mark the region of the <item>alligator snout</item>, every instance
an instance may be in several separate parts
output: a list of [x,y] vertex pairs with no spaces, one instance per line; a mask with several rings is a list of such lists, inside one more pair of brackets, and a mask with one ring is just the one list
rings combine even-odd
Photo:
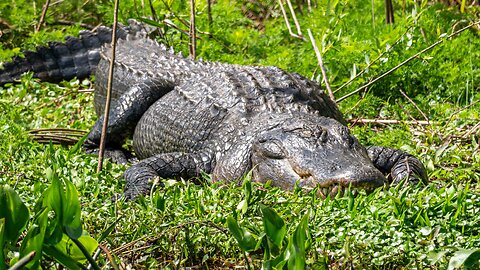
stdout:
[[[384,185],[388,182],[383,173],[376,168],[370,159],[365,148],[359,144],[358,140],[352,136],[344,126],[335,121],[330,121],[320,126],[313,124],[309,126],[304,125],[299,128],[285,128],[272,131],[257,141],[253,146],[251,159],[254,179],[260,182],[271,180],[273,185],[292,190],[296,184],[307,190],[318,187],[321,196],[334,196],[349,188],[370,190]],[[318,133],[322,136],[314,136]],[[319,129],[321,132],[314,132]]]
[[372,165],[367,163],[360,167],[354,166],[344,169],[340,168],[325,174],[325,171],[314,170],[314,173],[308,173],[302,172],[298,173],[299,178],[298,185],[306,190],[310,190],[318,186],[319,195],[323,197],[331,196],[329,197],[334,197],[339,193],[341,197],[346,190],[350,188],[354,190],[359,189],[372,190],[385,184],[387,180],[383,174]]

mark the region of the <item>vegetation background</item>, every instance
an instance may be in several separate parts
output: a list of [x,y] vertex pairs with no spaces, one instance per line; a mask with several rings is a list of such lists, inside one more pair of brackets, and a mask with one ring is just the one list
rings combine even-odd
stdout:
[[[316,0],[310,4],[298,0],[293,5],[304,39],[290,35],[281,12],[280,1],[257,0],[237,1],[218,0],[212,3],[210,18],[206,1],[196,2],[197,56],[207,60],[242,64],[273,65],[298,73],[321,83],[322,79],[313,48],[306,34],[310,28],[322,53],[329,81],[338,99],[380,76],[416,53],[439,40],[444,41],[367,88],[342,100],[339,104],[355,135],[366,145],[381,145],[400,148],[418,156],[426,165],[431,181],[427,187],[386,187],[371,193],[323,199],[312,193],[290,192],[250,183],[247,175],[243,186],[210,184],[208,174],[201,185],[185,181],[165,180],[166,186],[152,191],[151,195],[134,202],[111,201],[112,196],[122,191],[123,183],[120,177],[126,167],[107,162],[103,171],[96,174],[96,158],[82,152],[79,144],[74,147],[41,144],[33,140],[31,131],[40,128],[67,128],[88,131],[96,119],[92,105],[94,78],[82,81],[74,80],[57,85],[39,82],[26,75],[20,83],[0,88],[0,207],[7,210],[0,214],[1,269],[14,264],[31,250],[38,251],[27,267],[55,268],[59,262],[68,268],[86,267],[85,255],[72,244],[81,240],[90,254],[99,246],[103,252],[97,252],[91,264],[106,268],[141,268],[221,267],[274,268],[308,267],[315,269],[446,269],[478,267],[480,258],[480,149],[480,63],[479,1],[398,1],[393,3],[395,23],[385,24],[384,1],[336,0]],[[113,1],[66,0],[50,2],[43,24],[39,23],[45,1],[5,0],[0,3],[0,61],[7,61],[25,51],[99,25],[110,26],[113,20]],[[155,39],[189,55],[189,1],[122,1],[119,13],[120,23],[135,18],[157,27]],[[395,124],[361,123],[360,119],[394,120]],[[473,23],[478,23],[458,35],[446,38],[452,33]],[[284,3],[291,27],[296,32],[288,6]]]

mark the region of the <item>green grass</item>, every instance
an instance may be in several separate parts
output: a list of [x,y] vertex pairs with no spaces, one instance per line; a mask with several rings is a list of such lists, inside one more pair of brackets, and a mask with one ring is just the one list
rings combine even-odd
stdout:
[[[472,130],[480,121],[480,49],[479,28],[469,30],[433,49],[372,86],[367,92],[355,95],[339,104],[346,118],[424,119],[421,113],[398,90],[404,91],[433,123],[429,126],[410,124],[353,126],[353,133],[366,145],[381,145],[400,148],[418,156],[427,166],[431,182],[426,188],[394,187],[380,189],[370,194],[323,200],[311,193],[291,192],[254,184],[250,191],[244,185],[210,184],[207,175],[203,184],[168,180],[164,188],[152,190],[152,195],[134,202],[111,202],[112,196],[121,192],[124,183],[120,176],[126,167],[107,162],[102,173],[96,173],[96,158],[71,147],[51,146],[34,142],[27,131],[38,128],[64,127],[88,130],[95,121],[91,94],[77,91],[94,87],[90,80],[66,82],[59,85],[39,83],[27,76],[18,84],[0,88],[0,184],[12,186],[31,211],[49,184],[47,169],[52,168],[62,181],[70,180],[78,190],[83,229],[96,239],[107,233],[101,242],[120,263],[137,268],[171,268],[198,266],[211,268],[247,265],[244,252],[228,228],[227,221],[231,216],[258,241],[265,232],[262,205],[270,207],[286,222],[285,239],[280,242],[284,247],[305,215],[309,212],[306,262],[309,267],[321,269],[368,268],[407,269],[417,268],[445,269],[461,249],[474,250],[480,248],[480,188],[478,184],[480,173],[479,128]],[[359,1],[319,1],[312,14],[297,14],[304,33],[310,27],[323,51],[328,75],[335,90],[400,38],[399,42],[363,75],[335,96],[340,97],[376,77],[437,40],[442,33],[450,33],[472,20],[479,7],[470,7],[464,15],[455,8],[432,4],[416,7],[408,1],[404,15],[400,6],[396,7],[396,25],[383,25],[383,1],[375,2],[375,23],[372,27],[371,6]],[[289,36],[277,6],[263,31],[256,30],[253,23],[241,13],[241,3],[219,2],[213,6],[213,25],[208,24],[205,3],[199,2],[196,27],[214,36],[200,35],[198,54],[203,59],[243,64],[275,65],[317,80],[319,72],[311,44]],[[29,1],[3,1],[0,16],[12,27],[2,30],[0,59],[7,60],[21,51],[77,32],[80,27],[49,25],[37,34],[32,31],[41,11],[41,3],[34,8]],[[101,22],[109,26],[112,20],[112,9],[108,1],[81,5],[75,1],[65,1],[49,9],[47,24],[62,19],[95,25]],[[164,27],[162,41],[187,54],[189,39],[172,28]],[[122,21],[150,14],[148,6],[143,9],[132,1],[123,1],[121,5],[120,17]],[[261,248],[247,253],[248,264],[258,268],[269,246],[262,243]],[[175,1],[171,8],[179,16],[188,19],[188,1]],[[186,28],[159,2],[154,2],[158,15]],[[7,264],[15,257],[19,247],[8,247]],[[54,261],[46,255],[41,262],[44,267],[54,267]],[[103,252],[97,259],[100,266],[110,265]],[[29,228],[35,219],[31,216]]]

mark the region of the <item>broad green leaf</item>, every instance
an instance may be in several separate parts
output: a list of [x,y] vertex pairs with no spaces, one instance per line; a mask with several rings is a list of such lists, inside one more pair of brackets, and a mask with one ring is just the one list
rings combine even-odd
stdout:
[[[45,193],[44,206],[48,206],[52,208],[56,214],[54,222],[58,222],[57,226],[60,225],[63,231],[68,234],[72,238],[77,238],[81,236],[82,230],[80,217],[81,213],[77,192],[73,184],[69,181],[65,181],[66,188],[64,189],[58,177],[53,170],[49,168],[47,171],[47,177],[51,182],[51,184]],[[57,227],[52,235],[59,236]],[[57,236],[55,239],[59,241]]]
[[65,196],[64,192],[57,175],[53,172],[51,168],[48,168],[46,172],[47,178],[52,182],[45,192],[43,205],[52,209],[56,213],[55,219],[62,223],[63,219],[63,203],[65,200]]
[[53,258],[64,266],[68,269],[75,270],[79,270],[83,269],[77,264],[77,262],[65,254],[60,251],[54,246],[45,246],[44,251],[46,254]]
[[66,185],[65,200],[63,204],[63,215],[64,219],[62,223],[65,228],[65,232],[67,233],[69,237],[77,239],[82,235],[82,229],[80,217],[81,217],[81,212],[77,192],[73,184],[69,181],[65,181]]
[[295,230],[294,234],[290,237],[288,246],[287,250],[289,254],[288,259],[287,257],[288,263],[288,269],[305,269],[305,261],[307,241],[308,231],[308,221],[309,215],[307,212],[302,219]]
[[[56,250],[60,251],[75,261],[82,263],[86,262],[87,260],[85,256],[78,246],[65,234],[63,234],[62,240],[55,246]],[[85,234],[78,237],[78,241],[82,244],[90,255],[95,251],[98,246],[98,242],[93,238]]]
[[3,209],[0,213],[0,219],[5,218],[4,231],[3,237],[5,241],[16,242],[20,234],[28,221],[29,217],[29,212],[27,208],[18,195],[12,188],[6,185],[2,185],[0,188],[0,209]]
[[122,217],[119,217],[103,231],[98,239],[98,242],[102,242],[113,230],[115,227],[115,226]]
[[448,251],[446,250],[438,252],[430,252],[427,254],[427,258],[431,261],[431,265],[433,265],[437,263]]
[[283,220],[275,211],[268,207],[262,205],[261,210],[263,214],[263,221],[265,232],[267,236],[276,246],[280,248],[283,240],[285,236],[286,230],[285,222]]
[[32,251],[35,251],[36,253],[33,260],[26,265],[26,268],[31,269],[36,269],[39,267],[39,263],[42,256],[42,248],[44,244],[45,233],[47,226],[48,217],[49,209],[45,207],[41,213],[36,218],[33,226],[29,230],[25,238],[23,239],[21,248],[20,249],[20,258],[21,258],[27,255]]
[[249,172],[247,176],[245,178],[243,184],[243,189],[245,197],[244,199],[246,202],[248,207],[248,204],[250,201],[251,196],[252,192],[252,184],[250,180],[251,176],[251,172]]
[[[5,236],[5,218],[1,218],[0,221],[0,247],[4,247],[5,239],[4,234]],[[4,262],[5,262],[3,249],[1,249],[0,252],[0,270],[2,270],[6,269],[6,266]]]
[[472,267],[474,265],[479,263],[480,259],[480,249],[473,249],[469,250],[465,249],[459,249],[452,257],[449,262],[448,269],[449,270],[451,270],[459,268],[463,266],[468,269]]
[[227,225],[230,232],[234,237],[237,241],[239,245],[242,250],[247,252],[255,250],[255,248],[257,243],[255,239],[252,234],[245,229],[240,227],[237,222],[236,219],[231,216],[230,215],[227,219]]

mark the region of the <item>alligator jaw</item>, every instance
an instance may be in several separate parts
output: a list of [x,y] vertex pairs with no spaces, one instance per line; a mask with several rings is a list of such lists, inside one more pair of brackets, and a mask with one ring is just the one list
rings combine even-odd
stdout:
[[357,195],[359,190],[364,190],[368,193],[379,187],[383,186],[385,182],[381,179],[372,179],[365,181],[355,181],[349,180],[345,178],[337,179],[325,180],[320,183],[314,179],[313,175],[299,175],[300,179],[299,184],[304,191],[308,192],[316,188],[317,188],[317,193],[321,198],[326,199],[329,195],[331,199],[337,196],[343,197],[350,188],[353,195]]

